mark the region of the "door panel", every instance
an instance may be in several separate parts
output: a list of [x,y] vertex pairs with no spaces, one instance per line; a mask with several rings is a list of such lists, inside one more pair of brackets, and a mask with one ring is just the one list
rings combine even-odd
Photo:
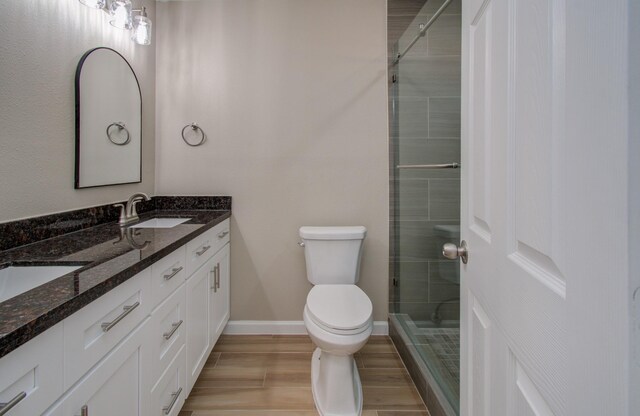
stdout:
[[[462,290],[469,293],[462,307],[469,322],[463,325],[462,378],[462,415],[528,414],[525,397],[547,407],[529,406],[531,414],[545,414],[542,409],[549,409],[550,414],[565,414],[566,398],[566,324],[565,285],[561,266],[562,245],[566,239],[561,224],[563,214],[563,154],[561,147],[563,128],[554,111],[563,105],[562,81],[557,66],[562,65],[562,56],[557,56],[563,49],[561,31],[554,23],[563,19],[559,9],[552,7],[551,1],[487,0],[473,9],[463,10],[463,60],[469,77],[463,81],[463,179],[462,236],[469,244],[469,264],[462,266]],[[520,376],[509,381],[504,368],[509,368]]]

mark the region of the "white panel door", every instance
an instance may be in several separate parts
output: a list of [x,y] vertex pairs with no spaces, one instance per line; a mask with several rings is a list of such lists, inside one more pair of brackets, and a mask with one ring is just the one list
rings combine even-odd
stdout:
[[[461,412],[464,416],[568,415],[627,415],[628,384],[625,366],[628,365],[626,295],[622,290],[629,277],[624,266],[627,253],[626,220],[627,175],[626,156],[628,137],[618,126],[617,111],[626,110],[624,90],[616,91],[617,75],[625,76],[625,38],[615,31],[626,25],[625,1],[519,0],[468,0],[463,2],[462,201],[462,238],[468,242],[469,263],[461,266],[462,313]],[[608,94],[612,109],[597,100],[587,101],[587,90]],[[582,127],[597,113],[599,118],[591,133]],[[602,122],[611,134],[604,137],[596,132]],[[623,44],[614,55],[615,43],[606,42],[617,38]],[[600,70],[601,77],[583,76]],[[612,222],[610,212],[622,215]],[[610,229],[598,224],[611,220]],[[586,56],[592,61],[580,62]]]

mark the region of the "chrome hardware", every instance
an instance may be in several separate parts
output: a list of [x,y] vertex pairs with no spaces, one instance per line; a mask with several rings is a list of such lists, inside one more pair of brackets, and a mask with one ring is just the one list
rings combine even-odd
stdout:
[[[200,126],[199,126],[194,122],[193,122],[183,127],[181,134],[183,139],[186,144],[192,147],[196,147],[201,145],[205,142],[206,138],[206,136],[204,132]],[[193,132],[200,131],[200,133],[201,137],[199,142],[195,143],[190,143],[185,136],[185,131],[190,127]]]
[[166,339],[164,340],[169,340],[181,325],[182,325],[183,321],[184,320],[179,320],[181,321],[172,324],[172,329],[169,331],[163,334],[163,337]]
[[301,247],[305,247],[305,245],[304,241],[299,241],[297,244]]
[[461,164],[457,162],[442,164],[437,164],[415,165],[397,165],[396,168],[399,169],[456,169],[460,168]]
[[123,312],[111,322],[106,322],[101,324],[101,326],[104,332],[108,332],[111,329],[119,322],[136,308],[140,305],[140,302],[135,302],[135,303],[129,306],[124,306],[123,308]]
[[126,206],[123,204],[114,204],[115,207],[120,207],[124,206],[124,208],[120,215],[119,224],[121,226],[125,226],[131,223],[139,221],[139,218],[136,209],[136,204],[142,201],[143,199],[147,201],[151,199],[147,194],[140,192],[132,195],[127,201]]
[[205,246],[201,249],[202,250],[196,251],[196,255],[199,256],[203,255],[205,252],[211,248],[210,244],[209,246]]
[[466,241],[462,240],[459,247],[452,243],[447,243],[443,245],[442,253],[445,258],[454,260],[460,258],[465,265],[468,261],[468,249]]
[[121,203],[117,203],[117,204],[112,205],[117,208],[120,208],[119,223],[120,225],[125,224],[126,224],[126,211],[125,204]]
[[10,410],[23,400],[27,395],[26,392],[22,391],[8,402],[4,403],[0,403],[0,416],[7,414]]
[[183,267],[181,266],[177,268],[173,268],[170,274],[166,275],[163,276],[164,280],[169,280],[175,276],[181,271],[183,270]]
[[217,268],[216,288],[219,289],[220,287],[220,263],[217,263],[216,269]]
[[171,395],[172,399],[168,406],[164,407],[163,406],[163,411],[165,415],[166,415],[170,414],[172,409],[177,401],[178,398],[182,391],[182,390],[181,386],[176,392]]
[[86,405],[85,405],[81,407],[81,412],[80,416],[89,416],[88,406]]
[[[119,146],[123,146],[129,143],[131,139],[128,129],[126,127],[124,122],[114,122],[110,124],[109,124],[107,128],[106,129],[106,134],[110,142],[114,144]],[[123,129],[126,134],[126,137],[124,141],[120,142],[115,141],[111,136],[110,129],[114,126],[118,128],[118,131],[122,131]]]
[[214,293],[216,293],[219,286],[218,282],[219,276],[219,263],[217,263],[212,270],[214,278],[213,286],[210,287],[210,289],[214,290]]
[[218,234],[218,238],[224,238],[228,233],[229,235],[229,231],[226,231],[226,230]]
[[393,63],[395,66],[404,57],[420,38],[424,36],[426,32],[441,14],[442,14],[452,1],[453,0],[446,0],[437,11],[433,15],[426,24],[420,24],[418,33],[410,43],[404,49],[401,53],[398,53]]

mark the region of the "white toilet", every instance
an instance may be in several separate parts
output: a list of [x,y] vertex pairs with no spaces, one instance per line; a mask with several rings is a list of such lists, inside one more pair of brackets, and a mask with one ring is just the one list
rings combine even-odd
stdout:
[[313,355],[311,366],[313,395],[317,409],[322,416],[359,416],[362,411],[362,386],[353,354],[363,347],[372,333],[372,304],[369,298],[356,284],[359,279],[359,267],[363,240],[366,234],[366,228],[361,226],[337,227],[313,227],[305,226],[300,228],[299,233],[304,247],[308,280],[314,285],[308,295],[304,311],[304,320],[307,331],[317,347]]

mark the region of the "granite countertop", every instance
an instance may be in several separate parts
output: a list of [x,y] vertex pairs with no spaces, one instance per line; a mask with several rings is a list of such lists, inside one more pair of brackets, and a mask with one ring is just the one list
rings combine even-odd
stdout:
[[68,274],[0,303],[0,358],[56,324],[197,236],[231,216],[231,210],[187,210],[173,209],[150,211],[140,215],[141,221],[155,217],[190,218],[190,220],[171,228],[139,229],[123,228],[113,222],[89,228],[0,252],[0,269],[12,265],[78,265],[82,267]]

